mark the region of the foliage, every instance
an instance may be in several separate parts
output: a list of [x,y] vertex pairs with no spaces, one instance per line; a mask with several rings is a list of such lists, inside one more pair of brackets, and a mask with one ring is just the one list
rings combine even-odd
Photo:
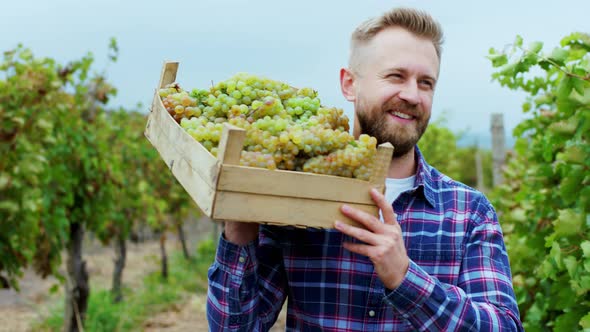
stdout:
[[51,59],[34,60],[31,53],[19,47],[16,51],[4,52],[4,58],[0,68],[2,74],[0,81],[0,158],[0,271],[5,271],[11,285],[16,286],[16,276],[20,275],[20,267],[33,259],[36,236],[43,230],[36,226],[41,215],[43,203],[43,192],[40,186],[46,177],[48,162],[45,151],[57,145],[52,133],[54,125],[52,121],[53,113],[65,111],[61,101],[65,98],[60,90],[63,84],[59,79],[56,65]]
[[505,170],[505,183],[494,192],[494,202],[502,217],[520,311],[526,331],[570,331],[590,328],[590,238],[590,145],[588,141],[590,130],[590,34],[573,33],[561,40],[560,46],[544,53],[542,42],[534,42],[525,47],[519,35],[511,48],[502,52],[490,49],[489,59],[497,70],[492,77],[503,86],[529,93],[522,109],[531,116],[514,129],[516,139],[515,152]]
[[[145,114],[123,109],[109,110],[105,104],[117,91],[107,82],[105,73],[90,73],[94,58],[89,54],[64,66],[49,58],[36,58],[29,49],[19,46],[14,50],[6,52],[0,66],[0,220],[0,282],[16,288],[23,268],[32,263],[38,273],[44,276],[57,273],[61,257],[60,253],[69,240],[69,225],[80,222],[105,243],[115,236],[127,238],[134,225],[145,223],[160,232],[169,227],[169,215],[174,220],[182,220],[191,207],[190,198],[176,182],[154,149],[142,134],[147,120]],[[109,57],[114,61],[118,55],[118,48],[115,41],[111,40]]]
[[[20,46],[14,50],[6,52],[0,68],[4,75],[0,83],[0,151],[3,157],[0,164],[0,271],[5,271],[12,286],[17,287],[16,277],[20,275],[22,267],[33,261],[38,272],[44,276],[55,272],[56,265],[59,261],[59,251],[67,241],[67,228],[71,220],[82,220],[98,226],[104,212],[109,210],[108,195],[100,185],[108,175],[108,167],[102,158],[104,148],[90,124],[99,127],[103,124],[100,111],[89,99],[90,92],[98,94],[105,100],[112,91],[105,84],[90,91],[90,86],[98,82],[87,75],[93,58],[90,54],[66,66],[61,66],[51,59],[34,57],[31,51]],[[81,201],[88,201],[92,203],[84,205]]]
[[109,131],[107,141],[111,143],[111,163],[113,171],[113,179],[116,189],[112,192],[117,203],[113,208],[111,219],[107,221],[101,236],[105,240],[110,238],[115,234],[120,234],[126,239],[133,227],[141,223],[156,224],[164,218],[166,203],[162,198],[155,195],[154,180],[161,178],[167,179],[165,166],[161,161],[156,151],[143,136],[143,131],[146,121],[146,116],[136,111],[128,111],[123,108],[108,112]]
[[477,181],[475,158],[478,152],[482,157],[482,161],[484,180],[484,184],[487,188],[491,188],[492,178],[492,169],[491,152],[474,146],[466,147],[459,147],[457,144],[459,137],[447,127],[443,118],[439,118],[428,126],[428,127],[418,144],[420,150],[428,163],[455,180],[463,183],[472,187],[476,187]]

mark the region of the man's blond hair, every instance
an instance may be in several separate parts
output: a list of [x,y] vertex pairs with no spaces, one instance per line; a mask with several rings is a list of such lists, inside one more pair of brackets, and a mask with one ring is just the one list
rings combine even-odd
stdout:
[[408,8],[395,8],[380,16],[367,20],[357,27],[357,29],[353,32],[351,37],[349,67],[352,69],[358,69],[360,64],[359,48],[365,45],[382,30],[391,27],[400,27],[419,37],[429,39],[434,45],[439,61],[441,57],[443,37],[443,33],[440,24],[427,13],[419,10]]

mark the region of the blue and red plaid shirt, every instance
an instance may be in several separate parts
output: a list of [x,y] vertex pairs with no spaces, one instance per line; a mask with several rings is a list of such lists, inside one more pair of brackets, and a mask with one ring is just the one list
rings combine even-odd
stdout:
[[402,194],[392,203],[401,226],[410,262],[408,271],[401,285],[393,290],[385,288],[375,272],[372,262],[368,258],[343,249],[343,241],[359,242],[335,230],[299,229],[291,227],[261,226],[258,240],[245,246],[235,246],[221,237],[215,261],[210,268],[207,313],[210,331],[267,331],[275,322],[285,300],[288,299],[287,312],[287,331],[523,331],[512,285],[510,268],[501,230],[495,211],[483,194],[451,179],[427,164],[417,149],[418,168],[414,188]]

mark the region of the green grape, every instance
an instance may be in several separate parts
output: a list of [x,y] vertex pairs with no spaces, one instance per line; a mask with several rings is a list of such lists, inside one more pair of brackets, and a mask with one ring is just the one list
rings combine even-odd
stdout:
[[202,144],[212,155],[217,156],[223,125],[226,122],[246,130],[246,136],[240,162],[243,166],[311,172],[321,174],[351,177],[366,180],[370,178],[371,167],[376,153],[376,139],[363,134],[357,141],[348,133],[349,127],[348,119],[342,109],[322,107],[316,91],[310,88],[296,89],[285,83],[245,73],[238,73],[227,80],[216,83],[208,90],[194,89],[189,93],[181,88],[176,82],[157,91],[166,109],[189,135]]

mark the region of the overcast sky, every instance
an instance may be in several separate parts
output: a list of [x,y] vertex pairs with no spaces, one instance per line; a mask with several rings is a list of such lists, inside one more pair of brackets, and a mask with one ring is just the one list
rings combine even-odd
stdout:
[[111,104],[115,106],[134,107],[140,101],[146,112],[151,102],[164,59],[180,61],[178,80],[185,88],[206,87],[213,81],[223,80],[237,72],[244,71],[287,82],[296,87],[312,87],[318,90],[324,105],[342,107],[350,117],[353,108],[340,94],[338,79],[339,68],[347,65],[349,34],[362,21],[395,6],[409,6],[423,9],[431,13],[443,26],[445,37],[440,77],[433,105],[433,119],[444,113],[449,127],[455,131],[467,131],[471,140],[479,137],[480,145],[487,146],[490,113],[503,112],[507,133],[526,116],[519,110],[525,96],[501,87],[491,80],[492,67],[485,57],[490,47],[500,49],[512,42],[517,34],[522,35],[526,43],[536,40],[545,42],[544,50],[551,50],[562,37],[574,31],[590,32],[590,0],[532,1],[505,0],[487,1],[309,1],[207,0],[139,1],[109,0],[91,1],[56,0],[48,1],[17,0],[3,2],[0,13],[0,47],[4,52],[22,43],[38,56],[49,56],[63,62],[79,58],[90,51],[96,57],[95,70],[102,70],[106,66],[107,48],[110,37],[116,37],[120,50],[119,61],[106,67],[108,79],[120,90]]

